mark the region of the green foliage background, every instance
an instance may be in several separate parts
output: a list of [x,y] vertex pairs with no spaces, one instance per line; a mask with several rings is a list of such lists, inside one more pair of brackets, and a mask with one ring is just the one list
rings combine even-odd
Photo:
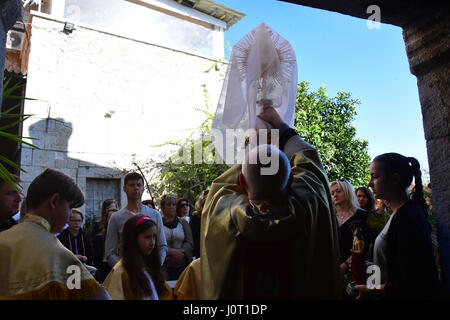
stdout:
[[[20,84],[10,85],[10,78],[4,84],[2,94],[2,100],[3,104],[8,99],[14,101],[16,104],[9,109],[1,112],[0,118],[4,119],[8,119],[12,120],[8,124],[0,126],[0,139],[7,139],[38,149],[38,147],[22,139],[36,139],[31,137],[23,137],[8,132],[9,129],[23,122],[33,115],[17,113],[17,110],[20,110],[20,105],[22,100],[34,100],[29,98],[14,95],[14,92],[22,87]],[[26,172],[23,168],[6,157],[0,154],[0,177],[9,184],[19,191],[21,191],[21,185],[15,178],[7,167],[14,168],[22,172]]]
[[370,159],[368,152],[368,141],[356,138],[356,129],[353,127],[352,122],[356,115],[356,107],[361,101],[351,98],[351,93],[345,92],[339,92],[336,97],[328,97],[323,86],[316,91],[310,92],[308,82],[302,82],[298,84],[295,121],[294,127],[297,132],[306,141],[312,145],[318,150],[330,181],[341,179],[345,179],[349,181],[356,187],[363,186],[367,186],[370,177],[369,173]]

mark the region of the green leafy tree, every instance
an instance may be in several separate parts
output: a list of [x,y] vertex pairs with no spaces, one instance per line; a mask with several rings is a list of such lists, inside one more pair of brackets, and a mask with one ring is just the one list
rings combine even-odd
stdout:
[[368,154],[368,141],[356,138],[356,130],[352,123],[352,121],[356,115],[356,106],[360,104],[360,101],[351,98],[351,93],[339,92],[336,97],[329,98],[323,85],[319,90],[312,92],[309,91],[309,85],[306,81],[298,84],[294,129],[308,142],[317,149],[319,153],[330,181],[341,179],[345,179],[351,182],[355,187],[362,186],[366,186],[369,180],[369,174],[370,158]]

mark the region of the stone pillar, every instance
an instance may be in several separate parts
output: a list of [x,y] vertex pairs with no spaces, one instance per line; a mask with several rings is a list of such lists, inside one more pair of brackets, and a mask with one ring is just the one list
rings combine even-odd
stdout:
[[[443,282],[447,297],[450,297],[450,135],[450,106],[450,92],[449,88],[450,80],[450,18],[448,12],[444,11],[425,14],[413,20],[402,29],[411,71],[417,78],[427,149],[433,198],[433,208],[436,220],[440,262],[443,275]],[[409,128],[413,131],[418,128]]]

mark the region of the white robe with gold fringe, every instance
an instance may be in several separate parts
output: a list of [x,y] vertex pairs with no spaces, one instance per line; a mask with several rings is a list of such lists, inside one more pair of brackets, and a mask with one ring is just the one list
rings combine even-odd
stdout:
[[39,215],[26,214],[23,222],[5,231],[0,233],[0,299],[37,300],[51,300],[55,299],[62,300],[80,299],[97,295],[102,288],[78,258],[69,250],[63,246],[60,242],[50,231],[50,223]]

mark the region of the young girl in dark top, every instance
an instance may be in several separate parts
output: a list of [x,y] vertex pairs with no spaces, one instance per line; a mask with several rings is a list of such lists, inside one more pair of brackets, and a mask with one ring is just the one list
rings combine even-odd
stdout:
[[167,288],[163,275],[161,271],[161,265],[159,251],[154,249],[157,245],[157,227],[155,222],[145,215],[137,214],[129,219],[125,223],[122,234],[122,241],[121,260],[115,265],[105,281],[104,285],[112,299],[138,300],[156,300],[168,295]]
[[373,251],[373,245],[376,238],[385,225],[390,215],[383,211],[377,212],[375,205],[375,199],[373,193],[366,187],[358,187],[355,192],[359,206],[359,207],[367,212],[367,219],[366,223],[367,227],[368,239],[369,244],[368,245],[367,259],[370,260],[372,259]]
[[[362,285],[355,287],[360,291],[359,299],[375,293],[384,298],[392,299],[399,298],[437,298],[441,296],[440,281],[438,276],[431,238],[431,229],[426,217],[426,204],[423,193],[420,166],[417,160],[411,157],[405,157],[396,153],[387,153],[377,156],[373,161],[370,168],[371,178],[369,184],[377,199],[387,200],[393,212],[385,227],[376,238],[374,249],[374,261],[379,267],[381,271],[381,284],[376,285],[372,288]],[[410,198],[407,189],[412,184],[413,176],[415,185]]]

